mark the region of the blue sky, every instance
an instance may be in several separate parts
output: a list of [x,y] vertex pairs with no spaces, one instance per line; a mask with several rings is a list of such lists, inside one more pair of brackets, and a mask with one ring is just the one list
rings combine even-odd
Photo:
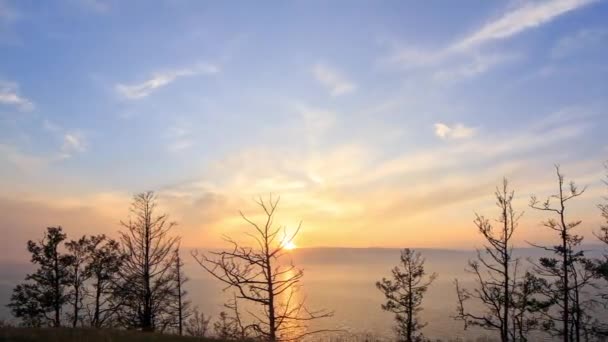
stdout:
[[[504,175],[512,179],[523,209],[531,193],[549,194],[553,185],[552,163],[561,163],[567,175],[590,187],[579,212],[590,222],[585,231],[590,232],[598,219],[593,205],[602,199],[602,161],[608,159],[608,80],[608,2],[592,0],[419,2],[393,1],[306,1],[248,2],[67,0],[54,2],[0,0],[0,161],[1,209],[19,229],[6,226],[0,229],[35,234],[42,225],[61,224],[86,233],[87,215],[99,216],[109,231],[114,231],[132,193],[149,189],[158,190],[166,209],[182,224],[183,234],[192,237],[193,244],[212,245],[220,231],[240,227],[232,214],[246,206],[252,196],[271,192],[283,195],[285,219],[289,223],[301,218],[310,223],[301,245],[375,245],[472,246],[476,237],[470,223],[474,209],[492,213],[492,189]],[[540,217],[531,214],[524,237],[536,237]],[[446,233],[461,236],[449,245],[434,236]],[[432,236],[419,233],[424,225],[438,232]],[[382,234],[368,235],[376,224],[383,226]]]

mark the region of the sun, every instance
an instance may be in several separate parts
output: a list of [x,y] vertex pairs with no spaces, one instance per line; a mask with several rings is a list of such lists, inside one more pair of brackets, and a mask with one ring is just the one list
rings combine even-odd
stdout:
[[293,241],[286,241],[282,243],[282,248],[288,250],[292,250],[297,248],[297,247]]

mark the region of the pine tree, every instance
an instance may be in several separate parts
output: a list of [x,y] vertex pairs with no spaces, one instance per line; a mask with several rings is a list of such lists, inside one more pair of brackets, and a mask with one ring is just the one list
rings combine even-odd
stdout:
[[69,268],[71,261],[69,256],[61,253],[59,249],[66,236],[61,227],[49,227],[43,239],[37,243],[29,240],[26,247],[31,254],[31,261],[39,267],[34,273],[26,275],[26,282],[17,286],[14,290],[8,305],[14,316],[22,320],[23,324],[35,326],[48,325],[60,328],[63,305],[68,302],[69,296],[66,289],[71,283]]
[[384,278],[376,283],[376,287],[382,292],[386,299],[386,303],[382,305],[382,309],[395,314],[395,320],[397,324],[395,328],[399,341],[408,342],[419,342],[424,341],[424,337],[421,331],[427,324],[420,321],[418,315],[422,309],[422,300],[429,286],[433,281],[438,276],[434,273],[427,277],[424,267],[424,260],[419,252],[407,248],[401,251],[400,265],[392,269],[392,279],[388,279]]

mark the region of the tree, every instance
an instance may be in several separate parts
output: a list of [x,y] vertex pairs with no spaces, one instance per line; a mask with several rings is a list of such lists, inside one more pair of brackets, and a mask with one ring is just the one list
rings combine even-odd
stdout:
[[174,260],[174,251],[178,242],[178,237],[169,235],[175,223],[169,222],[166,214],[156,215],[156,195],[152,192],[146,192],[135,195],[131,207],[131,216],[127,222],[120,222],[125,229],[119,233],[125,258],[119,272],[121,283],[120,287],[115,290],[123,304],[121,308],[121,318],[124,324],[137,327],[145,331],[154,331],[157,326],[162,327],[160,320],[169,304],[172,282],[171,271]]
[[68,270],[70,273],[70,286],[71,288],[70,299],[73,309],[71,318],[72,322],[72,327],[76,327],[81,320],[80,313],[83,306],[83,300],[85,289],[84,283],[90,276],[89,270],[85,267],[89,261],[89,249],[90,240],[84,236],[77,240],[73,240],[65,243],[69,259]]
[[239,335],[237,326],[233,318],[229,316],[225,311],[221,311],[219,315],[219,319],[214,324],[214,331],[217,338],[221,340],[237,340]]
[[[519,260],[513,257],[513,248],[512,237],[518,225],[519,220],[523,214],[514,210],[512,204],[515,193],[509,189],[506,177],[500,188],[497,187],[495,192],[496,204],[499,210],[497,222],[499,226],[497,230],[489,219],[482,215],[477,214],[474,223],[486,242],[483,251],[477,250],[477,259],[469,261],[467,271],[473,274],[477,285],[472,291],[460,287],[457,279],[455,283],[458,297],[457,313],[456,318],[464,321],[465,329],[469,325],[479,326],[484,329],[499,331],[501,342],[526,339],[524,331],[528,325],[524,325],[527,320],[526,315],[527,309],[525,305],[532,293],[528,293],[532,288],[528,278],[524,278],[524,283],[519,283],[517,272]],[[476,313],[465,308],[465,302],[471,299],[480,303],[483,312]],[[519,308],[515,308],[514,296],[520,297],[518,303]],[[519,294],[514,293],[519,289],[524,291]]]
[[394,313],[397,324],[396,330],[399,341],[410,342],[414,342],[425,341],[421,330],[426,324],[419,321],[418,315],[422,308],[422,300],[429,286],[433,281],[438,276],[434,273],[427,277],[424,268],[424,260],[419,252],[406,248],[401,251],[400,261],[400,265],[392,269],[392,279],[388,279],[384,278],[380,281],[376,282],[376,287],[382,292],[386,299],[386,303],[381,306],[383,310]]
[[[600,227],[600,231],[594,234],[600,241],[607,245],[608,245],[608,197],[604,197],[604,203],[598,205],[604,223]],[[604,280],[604,282],[608,282],[608,253],[604,253],[602,258],[594,260],[593,265],[595,276],[600,279]],[[596,334],[604,337],[608,336],[608,324],[596,321],[593,328]],[[607,306],[608,293],[604,292],[600,292],[600,297],[603,302],[604,306]],[[608,186],[608,161],[604,164],[606,172],[606,178],[603,183]]]
[[261,224],[252,221],[241,212],[241,217],[252,227],[252,233],[245,234],[252,240],[255,247],[245,247],[227,237],[226,241],[232,246],[229,250],[211,253],[207,255],[194,252],[193,255],[199,264],[214,277],[236,291],[237,299],[244,300],[261,306],[260,313],[253,316],[255,321],[246,327],[250,329],[263,340],[272,341],[296,339],[319,331],[298,332],[306,329],[308,321],[330,316],[332,313],[324,311],[309,311],[303,300],[296,300],[295,295],[304,272],[291,264],[285,266],[285,245],[294,240],[302,224],[289,235],[283,227],[273,225],[279,199],[273,200],[272,194],[266,202],[260,198],[256,202],[262,210],[265,218]]
[[103,327],[115,314],[121,304],[121,299],[113,295],[118,279],[118,274],[125,258],[121,250],[118,242],[103,235],[98,235],[90,237],[90,243],[88,246],[88,252],[90,260],[86,267],[86,271],[90,276],[93,290],[91,294],[92,298],[89,308],[90,326],[98,328]]
[[566,215],[566,204],[571,200],[578,197],[584,193],[585,189],[579,190],[574,182],[570,182],[568,189],[564,189],[564,178],[558,165],[555,166],[558,182],[558,193],[550,196],[543,202],[539,202],[535,196],[531,197],[530,206],[537,210],[550,213],[556,216],[544,221],[543,225],[558,234],[560,243],[555,246],[548,246],[532,245],[552,253],[554,257],[541,257],[535,267],[536,274],[545,279],[554,279],[550,286],[543,288],[542,292],[556,308],[558,314],[553,314],[554,310],[546,311],[545,329],[554,335],[562,337],[563,341],[580,341],[587,328],[586,325],[591,318],[585,313],[591,303],[584,300],[582,293],[584,289],[591,281],[593,275],[584,256],[584,252],[580,248],[583,237],[573,233],[573,230],[581,224],[580,220],[568,222]]
[[192,314],[185,324],[185,328],[186,334],[191,336],[203,338],[207,336],[208,328],[209,330],[209,325],[211,318],[204,315],[204,313],[199,311],[198,308],[195,308]]
[[551,304],[551,301],[544,300],[541,295],[543,290],[548,287],[547,281],[543,278],[536,277],[532,272],[526,271],[521,279],[516,275],[515,287],[511,295],[511,304],[512,310],[510,335],[513,341],[527,342],[529,333],[534,330],[538,330],[541,323],[541,319]]
[[28,327],[40,327],[51,320],[47,315],[48,307],[46,307],[45,298],[46,297],[35,284],[27,283],[18,284],[13,290],[8,306],[12,312],[13,316],[21,320],[21,325]]
[[61,327],[61,314],[63,306],[68,300],[69,296],[66,292],[66,288],[70,283],[70,273],[68,269],[71,262],[71,257],[60,253],[59,246],[67,238],[61,227],[49,227],[43,239],[37,243],[29,240],[26,247],[31,254],[31,262],[39,266],[35,273],[26,275],[26,282],[17,286],[14,290],[8,305],[14,316],[22,320],[25,325],[38,326],[49,324],[55,327]]
[[191,302],[186,300],[186,297],[188,293],[184,288],[184,284],[189,280],[184,273],[183,268],[184,264],[180,256],[180,250],[179,246],[175,249],[174,262],[174,272],[173,276],[174,280],[173,291],[173,295],[175,299],[175,314],[177,321],[178,334],[181,336],[183,333],[183,329],[184,323],[191,314],[190,309]]

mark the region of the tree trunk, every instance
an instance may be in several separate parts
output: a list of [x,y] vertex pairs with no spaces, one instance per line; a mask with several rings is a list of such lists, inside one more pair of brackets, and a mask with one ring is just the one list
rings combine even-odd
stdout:
[[178,300],[178,323],[179,335],[182,336],[183,334],[183,316],[182,299],[181,278],[181,268],[179,254],[176,259],[177,282]]
[[76,285],[74,291],[74,300],[73,311],[74,315],[72,324],[73,328],[77,327],[79,315],[79,309],[78,305],[80,292],[79,293],[78,278],[78,271],[75,271],[75,280],[74,280]]
[[266,253],[266,260],[268,280],[267,279],[268,295],[268,306],[269,328],[269,338],[270,342],[277,341],[276,330],[276,320],[274,302],[275,298],[274,297],[274,288],[272,280],[272,275],[271,260],[267,251]]
[[143,275],[144,279],[144,307],[142,327],[142,331],[152,331],[154,330],[152,318],[150,279],[150,242],[150,232],[151,226],[150,217],[149,206],[146,202],[145,219],[145,251],[144,270]]
[[59,272],[59,262],[58,258],[57,251],[55,251],[54,260],[54,277],[55,275],[54,284],[54,309],[55,313],[54,326],[59,327],[61,326],[60,315],[61,306],[60,305],[60,295]]
[[561,238],[562,238],[563,258],[563,294],[562,294],[564,302],[563,307],[563,338],[564,342],[568,342],[569,338],[569,320],[570,316],[569,301],[569,274],[568,270],[569,260],[568,256],[567,235],[567,228],[564,217],[564,210],[565,210],[563,202],[562,190],[560,185],[560,198],[562,198],[560,215],[562,227]]
[[[507,207],[506,204],[503,208],[503,216],[504,224],[503,231],[504,237],[503,254],[503,258],[504,284],[503,282],[504,290],[503,319],[501,333],[502,342],[508,342],[509,336],[509,309],[510,305],[509,286],[509,248],[508,244],[509,238],[509,223],[508,216]],[[506,193],[506,187],[505,190]]]
[[408,311],[407,332],[407,342],[413,342],[413,328],[412,326],[413,324],[412,319],[413,321],[412,315],[413,317],[413,307],[411,289],[411,279],[409,282],[409,292],[410,290],[408,297]]
[[101,288],[101,283],[99,273],[97,276],[97,282],[95,300],[95,308],[93,322],[93,326],[97,328],[101,327],[100,326],[100,321],[99,323],[100,317],[100,308]]

